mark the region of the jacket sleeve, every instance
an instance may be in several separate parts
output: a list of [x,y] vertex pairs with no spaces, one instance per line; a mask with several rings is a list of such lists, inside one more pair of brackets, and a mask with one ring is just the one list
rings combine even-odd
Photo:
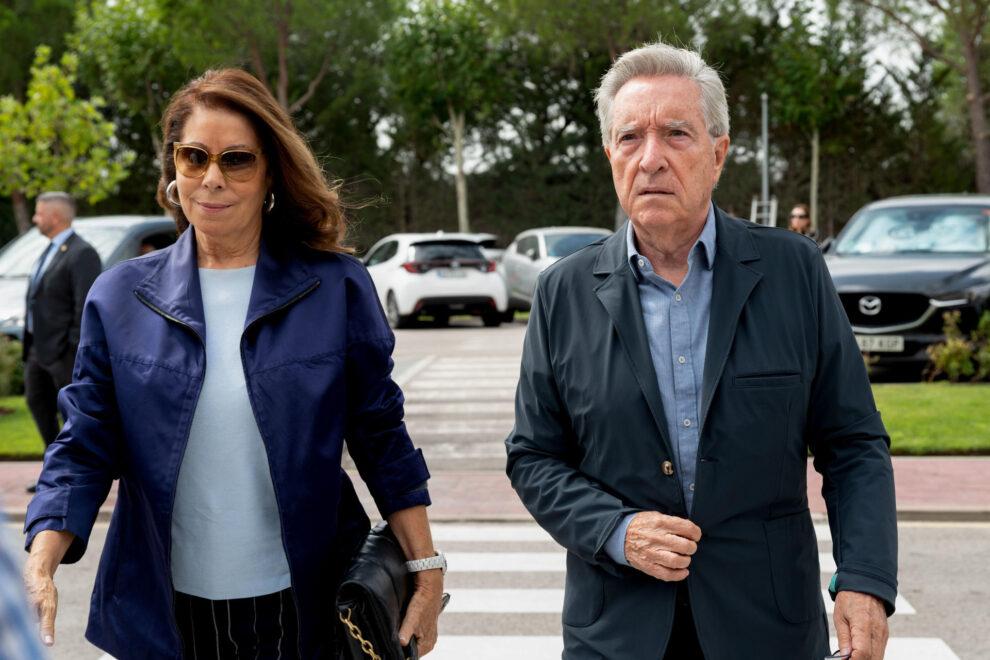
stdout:
[[34,536],[43,529],[68,530],[76,536],[62,563],[74,563],[84,554],[99,508],[106,498],[113,480],[119,476],[120,426],[108,349],[101,320],[95,304],[89,301],[84,308],[81,327],[81,342],[77,353],[72,384],[62,389],[59,395],[59,405],[65,424],[62,430],[47,451],[36,494],[29,504],[25,520],[26,548],[30,548]]
[[394,345],[394,337],[385,319],[370,280],[362,266],[362,276],[351,281],[353,288],[348,293],[348,339],[346,363],[347,413],[345,436],[349,452],[375,501],[381,515],[385,517],[395,511],[418,505],[430,505],[430,496],[424,485],[430,477],[421,450],[414,447],[403,422],[404,398],[400,388],[391,377],[393,362],[391,355]]
[[69,329],[69,342],[72,347],[76,347],[80,344],[81,323],[84,306],[87,295],[95,280],[99,275],[102,269],[100,257],[94,248],[86,245],[84,249],[79,251],[78,259],[71,269],[73,305],[73,316],[72,323]]
[[626,516],[639,510],[626,506],[620,498],[607,491],[603,486],[580,471],[577,439],[571,425],[567,409],[556,383],[551,355],[549,315],[543,302],[543,282],[541,278],[531,309],[523,350],[521,370],[515,400],[515,426],[506,440],[507,456],[507,472],[513,487],[535,520],[563,546],[586,562],[598,565],[611,574],[618,575],[622,571],[605,550],[610,537]]
[[829,589],[833,600],[838,591],[848,590],[871,594],[884,601],[888,616],[893,613],[897,589],[897,534],[893,471],[889,451],[889,439],[875,405],[862,356],[823,259],[818,253],[813,263],[812,293],[817,305],[819,336],[818,364],[810,395],[807,431],[816,470],[824,476],[822,492],[826,503],[833,542],[833,553],[837,568]]

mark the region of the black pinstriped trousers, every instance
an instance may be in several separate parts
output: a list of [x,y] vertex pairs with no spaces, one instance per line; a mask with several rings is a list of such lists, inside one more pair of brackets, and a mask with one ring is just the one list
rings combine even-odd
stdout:
[[298,645],[298,617],[291,588],[277,593],[249,598],[225,600],[210,600],[175,592],[175,616],[182,641],[182,652],[184,660],[298,660],[300,656]]

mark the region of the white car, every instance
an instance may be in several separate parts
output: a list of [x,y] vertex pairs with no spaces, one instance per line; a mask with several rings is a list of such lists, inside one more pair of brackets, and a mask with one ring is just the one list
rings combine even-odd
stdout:
[[518,234],[502,255],[501,268],[508,290],[510,310],[530,310],[539,274],[553,263],[587,245],[612,234],[611,230],[595,227],[546,227],[531,229]]
[[394,328],[408,327],[421,315],[432,316],[436,325],[446,325],[451,315],[467,314],[480,316],[485,326],[494,328],[503,320],[507,307],[507,295],[504,282],[494,263],[483,254],[481,245],[486,235],[436,232],[432,233],[403,233],[389,235],[375,243],[363,259],[373,280],[390,325]]
[[[174,220],[168,216],[101,216],[89,218],[76,218],[72,224],[72,229],[96,249],[102,261],[104,269],[124,260],[143,254],[150,249],[158,249],[174,243],[177,235]],[[34,227],[22,235],[14,239],[0,250],[0,336],[7,336],[19,340],[23,337],[27,287],[29,276],[49,241]]]

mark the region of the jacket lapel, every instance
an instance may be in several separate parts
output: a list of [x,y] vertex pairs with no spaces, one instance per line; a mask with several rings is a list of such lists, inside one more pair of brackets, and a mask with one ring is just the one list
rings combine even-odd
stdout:
[[723,372],[743,307],[761,277],[760,273],[744,264],[759,259],[759,254],[753,241],[742,221],[730,220],[716,206],[716,241],[717,247],[713,273],[712,295],[705,364],[703,373],[701,422],[703,430],[715,391]]
[[160,312],[175,319],[191,328],[205,344],[206,330],[196,252],[195,230],[191,227],[182,233],[174,245],[168,249],[158,268],[150,273],[135,289],[135,294]]
[[69,235],[61,246],[55,250],[50,262],[47,267],[38,280],[35,289],[35,295],[43,288],[43,284],[50,274],[55,271],[64,257],[66,252],[73,247],[73,243],[79,239],[74,231]]
[[249,306],[245,323],[245,329],[259,319],[283,307],[289,306],[306,295],[320,284],[320,279],[307,269],[304,262],[291,251],[274,240],[266,240],[263,235],[254,278]]
[[627,225],[623,225],[605,243],[596,263],[594,274],[604,279],[595,289],[595,293],[611,318],[613,326],[627,356],[633,372],[651,412],[659,433],[669,453],[673,453],[657,378],[644,325],[637,283],[627,259],[626,237]]
[[[196,252],[195,228],[190,227],[169,250],[161,265],[136,287],[135,293],[158,310],[189,326],[205,341],[206,331]],[[286,250],[275,247],[263,235],[244,328],[256,320],[299,299],[318,285],[321,281],[306,269],[304,263]]]

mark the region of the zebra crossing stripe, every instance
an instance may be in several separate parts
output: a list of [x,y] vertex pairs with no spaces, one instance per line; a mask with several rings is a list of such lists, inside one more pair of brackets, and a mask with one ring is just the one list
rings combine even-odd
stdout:
[[[476,660],[503,660],[508,657],[517,660],[543,660],[559,657],[563,650],[562,638],[558,636],[454,636],[441,634],[436,647],[428,657],[432,660],[462,660],[467,657]],[[884,660],[961,660],[942,640],[937,638],[891,638],[888,643]],[[834,638],[831,646],[836,647]]]
[[[450,572],[566,572],[566,553],[560,552],[446,552]],[[835,572],[835,563],[830,553],[819,553],[821,572],[830,573]]]
[[552,537],[544,530],[534,523],[465,524],[432,523],[431,528],[432,537],[434,541],[445,542],[520,542],[541,541],[555,543]]
[[[525,589],[497,588],[487,589],[465,588],[450,588],[451,601],[446,611],[460,613],[561,613],[564,595],[564,589]],[[915,609],[901,596],[897,596],[895,616],[916,614]],[[827,591],[822,589],[822,596],[826,611],[831,615],[834,605]]]

